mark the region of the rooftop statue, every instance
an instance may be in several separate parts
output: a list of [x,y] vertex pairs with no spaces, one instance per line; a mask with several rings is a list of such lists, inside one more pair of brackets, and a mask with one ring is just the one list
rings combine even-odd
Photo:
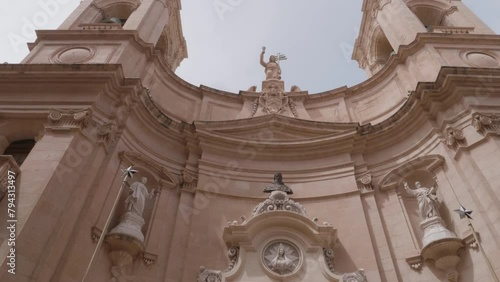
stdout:
[[279,172],[277,172],[274,176],[274,182],[271,186],[267,186],[264,190],[263,192],[268,193],[270,193],[274,191],[280,191],[284,192],[288,194],[293,194],[293,192],[291,188],[284,184],[282,174]]
[[275,55],[271,55],[269,59],[269,62],[267,64],[264,60],[264,56],[266,48],[262,46],[262,51],[260,55],[260,61],[261,65],[265,68],[266,80],[281,80],[281,70],[279,65],[277,61],[277,57]]

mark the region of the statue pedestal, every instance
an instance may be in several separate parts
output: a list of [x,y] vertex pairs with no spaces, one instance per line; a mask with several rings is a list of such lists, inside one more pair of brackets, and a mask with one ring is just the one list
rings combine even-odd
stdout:
[[144,236],[141,231],[143,226],[145,222],[143,218],[131,212],[126,212],[121,218],[119,224],[108,233],[109,234],[125,235],[133,238],[143,243],[144,241]]
[[439,217],[432,217],[421,222],[420,226],[424,232],[424,235],[422,239],[423,247],[421,251],[421,256],[425,261],[446,272],[447,280],[451,282],[455,282],[458,281],[458,273],[455,269],[460,260],[459,254],[465,246],[462,240],[458,238],[454,233],[445,228],[443,220]]
[[422,240],[423,249],[424,248],[431,243],[442,239],[451,238],[458,238],[455,234],[444,227],[444,221],[439,217],[433,217],[425,220],[420,223],[420,226],[424,233]]
[[108,233],[105,238],[105,241],[109,249],[109,254],[112,264],[111,270],[112,277],[111,281],[120,281],[133,280],[134,277],[126,274],[126,270],[127,266],[131,265],[136,258],[144,251],[144,236],[141,230],[145,222],[143,218],[131,212],[127,212],[122,217],[119,224]]
[[275,79],[268,79],[270,80],[266,80],[262,81],[262,92],[265,92],[265,90],[270,91],[274,91],[278,92],[279,91],[283,93],[284,93],[284,81]]

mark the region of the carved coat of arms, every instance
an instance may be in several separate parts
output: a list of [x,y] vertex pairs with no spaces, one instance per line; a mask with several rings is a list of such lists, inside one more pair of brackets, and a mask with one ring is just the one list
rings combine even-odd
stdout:
[[278,114],[285,110],[288,103],[288,98],[285,94],[282,88],[279,84],[267,83],[266,87],[262,90],[262,94],[259,98],[259,103],[263,110],[270,114]]

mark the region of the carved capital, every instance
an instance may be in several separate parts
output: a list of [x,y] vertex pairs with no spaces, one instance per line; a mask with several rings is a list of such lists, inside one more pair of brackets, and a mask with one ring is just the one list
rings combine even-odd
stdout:
[[52,109],[48,115],[49,127],[54,130],[63,129],[83,129],[87,127],[93,123],[92,116],[92,111],[88,108],[83,109],[79,109],[75,110],[71,109]]
[[445,131],[445,144],[450,148],[454,150],[457,150],[465,141],[465,137],[462,130],[451,127],[447,127]]
[[500,115],[494,114],[473,113],[471,123],[475,130],[481,133],[488,132],[486,131],[500,132]]
[[372,179],[372,175],[370,174],[364,174],[356,179],[358,187],[362,192],[372,191],[373,190]]
[[188,170],[184,170],[182,174],[182,181],[183,179],[182,185],[182,189],[190,190],[194,190],[195,189],[197,185],[198,179],[197,175],[193,172]]

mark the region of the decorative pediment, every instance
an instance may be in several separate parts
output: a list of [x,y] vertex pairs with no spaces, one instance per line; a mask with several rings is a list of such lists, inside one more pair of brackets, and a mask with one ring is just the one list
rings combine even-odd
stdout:
[[308,140],[316,138],[322,138],[349,133],[355,133],[358,123],[337,123],[317,122],[292,118],[274,114],[264,116],[240,120],[217,122],[195,122],[195,126],[198,132],[205,132],[222,137],[242,139],[247,140],[270,141],[285,141]]

